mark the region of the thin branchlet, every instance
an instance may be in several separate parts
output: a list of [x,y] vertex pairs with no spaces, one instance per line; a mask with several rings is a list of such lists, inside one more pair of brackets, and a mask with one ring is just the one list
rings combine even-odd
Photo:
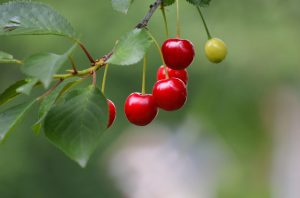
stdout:
[[79,42],[78,44],[84,52],[88,58],[91,63],[94,64],[95,64],[95,61],[89,52],[83,44]]
[[141,29],[147,27],[149,21],[152,16],[157,9],[162,3],[162,0],[156,0],[152,5],[151,3],[150,8],[148,12],[141,22],[136,25],[136,28]]
[[58,79],[60,80],[49,89],[49,90],[39,97],[36,99],[39,101],[43,99],[52,93],[52,91],[53,91],[65,80],[63,79]]

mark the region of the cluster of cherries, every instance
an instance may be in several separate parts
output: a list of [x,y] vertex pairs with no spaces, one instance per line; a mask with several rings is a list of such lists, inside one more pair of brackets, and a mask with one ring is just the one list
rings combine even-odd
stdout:
[[[185,103],[187,99],[187,88],[188,74],[186,69],[193,61],[195,54],[193,44],[188,40],[175,38],[173,39],[169,39],[164,42],[161,49],[166,66],[161,66],[157,72],[157,81],[154,86],[151,94],[133,93],[128,96],[125,103],[124,109],[127,119],[132,123],[139,126],[144,126],[152,122],[156,116],[159,108],[168,111],[172,111],[180,109]],[[225,44],[221,39],[215,38],[211,38],[206,42],[205,49],[205,53],[209,61],[213,63],[219,63],[224,60],[227,54],[227,49]],[[110,127],[115,120],[116,112],[115,106],[111,100],[108,100],[109,110],[109,118],[108,127]]]
[[162,52],[166,66],[168,67],[161,66],[157,72],[157,81],[154,86],[151,94],[133,93],[128,96],[125,103],[124,109],[127,119],[132,123],[139,126],[144,126],[152,122],[158,112],[158,108],[168,111],[172,111],[180,109],[185,103],[187,99],[187,90],[186,86],[188,79],[188,74],[186,69],[193,61],[195,54],[193,45],[189,40],[175,39],[169,39],[165,41],[162,47]]

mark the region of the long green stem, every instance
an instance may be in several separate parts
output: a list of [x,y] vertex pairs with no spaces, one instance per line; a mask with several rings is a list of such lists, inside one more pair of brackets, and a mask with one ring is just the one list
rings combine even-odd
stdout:
[[165,29],[167,38],[169,38],[169,31],[167,19],[165,11],[165,6],[164,8],[163,4],[161,4],[161,9],[163,17]]
[[166,64],[165,63],[162,51],[161,50],[160,46],[155,38],[151,33],[149,30],[147,31],[149,35],[154,42],[155,45],[160,55],[162,62],[163,63],[166,76],[167,79],[169,79],[169,75]]
[[196,7],[201,18],[205,28],[208,38],[209,39],[213,38],[212,37],[210,33],[207,25],[204,17],[201,11],[199,6]]
[[107,64],[105,67],[104,74],[103,75],[102,86],[101,90],[104,95],[105,92],[106,82],[108,70],[109,65]]
[[147,65],[147,57],[145,54],[143,64],[143,68],[142,83],[142,94],[145,95],[146,93],[146,79]]
[[181,34],[180,29],[180,15],[179,10],[180,12],[179,5],[179,0],[176,0],[176,4],[177,12],[176,10],[177,15],[177,19],[176,22],[177,20],[176,25],[177,33],[177,37],[180,37]]

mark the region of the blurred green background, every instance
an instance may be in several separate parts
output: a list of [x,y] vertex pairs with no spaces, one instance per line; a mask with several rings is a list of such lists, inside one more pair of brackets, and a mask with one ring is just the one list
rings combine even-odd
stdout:
[[[57,197],[70,198],[95,197],[112,198],[127,197],[150,198],[266,198],[271,197],[300,198],[300,193],[298,188],[300,175],[299,147],[296,140],[300,138],[298,122],[300,107],[300,38],[300,16],[298,0],[262,0],[242,1],[238,0],[224,1],[212,0],[210,7],[203,9],[211,33],[225,41],[229,50],[228,58],[217,66],[206,61],[203,48],[207,38],[202,24],[195,8],[184,1],[180,2],[181,8],[182,37],[190,40],[194,43],[197,55],[189,70],[190,79],[188,87],[189,97],[184,109],[174,112],[160,112],[154,123],[146,127],[134,127],[128,123],[123,112],[123,103],[130,93],[141,90],[141,63],[129,67],[110,66],[106,92],[107,97],[114,101],[117,107],[117,119],[113,127],[107,131],[99,147],[86,168],[82,169],[51,144],[43,135],[35,136],[31,130],[31,126],[37,117],[37,110],[33,111],[0,147],[0,198],[50,198]],[[61,1],[39,0],[54,7],[71,22],[77,31],[81,33],[81,39],[94,57],[100,57],[110,51],[116,40],[135,26],[148,10],[151,0],[135,1],[127,16],[112,10],[111,1],[81,0],[67,0]],[[67,39],[50,36],[19,36],[17,37],[0,37],[0,49],[13,54],[20,59],[40,51],[62,53],[68,49],[71,44]],[[0,88],[1,92],[16,80],[24,78],[17,65],[1,65]],[[149,51],[149,65],[147,86],[149,93],[155,81],[155,72],[162,62],[153,46]],[[156,12],[148,27],[161,43],[166,39],[162,21],[161,12]],[[175,36],[175,5],[167,8],[167,14],[172,35]],[[78,48],[74,56],[81,68],[86,68],[89,62]],[[37,90],[32,94],[38,96],[44,90]],[[19,100],[30,99],[25,96]]]

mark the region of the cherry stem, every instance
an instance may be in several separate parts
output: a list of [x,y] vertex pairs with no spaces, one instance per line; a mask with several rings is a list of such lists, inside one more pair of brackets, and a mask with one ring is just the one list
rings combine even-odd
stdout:
[[145,54],[143,64],[143,68],[142,83],[142,95],[145,95],[146,93],[146,79],[147,65],[147,57]]
[[169,79],[169,74],[167,68],[167,67],[164,63],[164,68],[166,79]]
[[105,93],[105,89],[107,76],[108,70],[109,65],[107,64],[106,64],[103,76],[102,85],[102,89],[101,90],[103,94]]
[[162,3],[161,5],[161,9],[163,17],[165,29],[167,38],[169,38],[169,31],[167,19],[165,11],[165,7]]
[[165,69],[166,78],[169,79],[169,73],[168,73],[166,65],[164,59],[163,54],[161,50],[160,46],[155,38],[148,29],[147,31],[148,33],[151,38],[154,42],[157,49],[159,53],[163,64]]
[[65,79],[59,79],[59,81],[55,84],[46,92],[44,94],[37,98],[38,101],[41,100],[51,94],[53,90],[54,91],[64,80]]
[[97,80],[97,75],[95,70],[93,71],[92,72],[92,79],[93,79],[92,83],[95,87],[96,86]]
[[176,24],[177,32],[177,37],[180,37],[181,33],[180,35],[180,16],[179,9],[180,11],[179,6],[179,0],[176,0],[176,4],[177,12],[176,10],[177,16],[177,20]]
[[212,37],[210,33],[206,22],[204,16],[201,11],[200,7],[198,6],[196,6],[196,7],[201,18],[205,28],[208,38],[209,39],[213,38]]
[[77,67],[73,58],[71,57],[73,56],[69,56],[69,60],[70,60],[72,67],[73,72],[72,70],[73,75],[74,74],[77,74],[78,72]]
[[95,64],[96,61],[95,61],[87,49],[84,45],[84,44],[77,40],[78,41],[76,41],[83,51],[89,60],[92,64]]

